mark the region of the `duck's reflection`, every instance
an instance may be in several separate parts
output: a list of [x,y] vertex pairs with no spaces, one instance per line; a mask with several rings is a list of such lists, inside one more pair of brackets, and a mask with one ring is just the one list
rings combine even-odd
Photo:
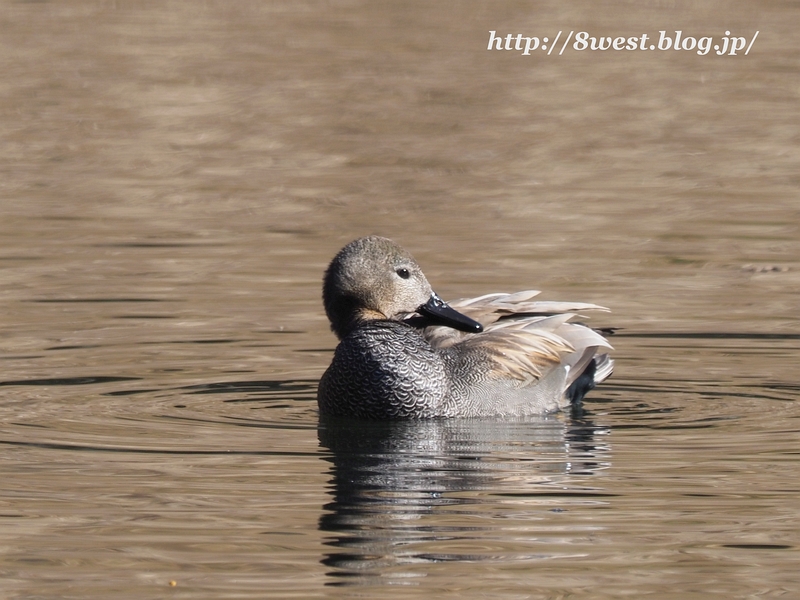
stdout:
[[326,543],[333,548],[322,561],[334,569],[328,573],[339,583],[356,582],[351,577],[408,577],[411,563],[450,560],[487,560],[497,556],[462,551],[469,546],[482,547],[476,540],[497,539],[520,534],[509,530],[509,506],[515,510],[515,519],[520,519],[519,508],[536,513],[561,510],[584,491],[589,492],[587,478],[608,465],[607,430],[584,418],[552,416],[523,420],[447,420],[380,423],[347,420],[323,419],[319,425],[319,443],[330,451],[332,501],[324,507],[319,530],[331,533]]

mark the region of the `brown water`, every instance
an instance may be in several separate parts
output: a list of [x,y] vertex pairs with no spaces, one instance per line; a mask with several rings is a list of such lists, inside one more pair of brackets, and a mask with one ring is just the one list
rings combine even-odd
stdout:
[[[787,2],[358,2],[177,2],[163,3],[87,2],[5,2],[0,11],[0,598],[708,598],[800,597],[800,410],[798,292],[800,288],[800,7]],[[537,287],[549,298],[601,303],[614,310],[591,323],[616,327],[616,374],[589,397],[583,413],[522,422],[473,421],[363,426],[318,424],[314,389],[335,345],[320,307],[319,284],[326,261],[348,240],[370,232],[393,237],[412,251],[443,298]],[[552,37],[560,28],[608,36],[681,31],[688,36],[759,35],[747,57],[687,52],[565,52],[562,56],[486,50],[489,31]]]

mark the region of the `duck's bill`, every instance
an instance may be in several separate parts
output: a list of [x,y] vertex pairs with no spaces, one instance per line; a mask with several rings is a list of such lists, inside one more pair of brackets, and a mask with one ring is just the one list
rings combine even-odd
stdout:
[[452,308],[437,295],[433,293],[430,299],[423,305],[418,308],[418,312],[434,324],[447,326],[462,331],[472,333],[480,333],[483,329],[482,325],[478,322]]

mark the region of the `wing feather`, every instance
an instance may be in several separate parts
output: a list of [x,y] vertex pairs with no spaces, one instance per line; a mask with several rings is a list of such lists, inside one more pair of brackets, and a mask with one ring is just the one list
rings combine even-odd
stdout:
[[524,385],[537,381],[559,364],[570,368],[568,383],[577,378],[600,348],[612,348],[603,336],[586,326],[570,323],[578,310],[607,311],[605,307],[587,303],[547,301],[529,301],[541,292],[534,290],[527,290],[513,294],[495,293],[469,299],[462,299],[448,303],[454,308],[480,322],[484,327],[484,332],[476,334],[465,333],[443,326],[426,327],[425,336],[434,347],[447,348],[458,344],[464,352],[479,351],[491,360],[491,377],[519,380]]

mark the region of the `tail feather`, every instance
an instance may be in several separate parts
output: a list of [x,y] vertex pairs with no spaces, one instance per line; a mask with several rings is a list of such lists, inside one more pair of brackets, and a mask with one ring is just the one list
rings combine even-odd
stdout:
[[599,384],[608,378],[613,372],[615,361],[607,354],[600,354],[595,357],[596,367],[594,378],[595,384]]
[[581,374],[573,382],[567,389],[564,396],[574,405],[580,403],[586,394],[591,390],[599,383],[603,381],[612,374],[614,362],[608,354],[601,354],[594,357],[589,363]]

